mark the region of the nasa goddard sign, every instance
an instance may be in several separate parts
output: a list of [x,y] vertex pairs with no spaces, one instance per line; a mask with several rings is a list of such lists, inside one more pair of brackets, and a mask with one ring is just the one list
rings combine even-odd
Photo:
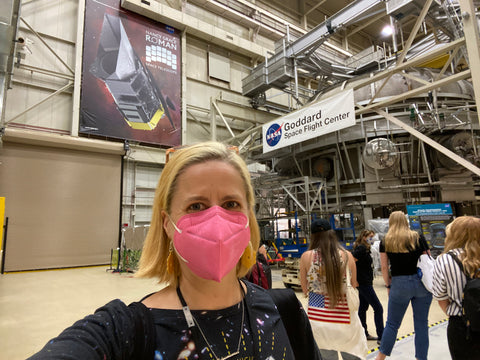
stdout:
[[263,153],[278,149],[304,141],[351,126],[355,125],[355,116],[353,90],[348,90],[328,99],[318,102],[289,114],[267,124],[263,125]]

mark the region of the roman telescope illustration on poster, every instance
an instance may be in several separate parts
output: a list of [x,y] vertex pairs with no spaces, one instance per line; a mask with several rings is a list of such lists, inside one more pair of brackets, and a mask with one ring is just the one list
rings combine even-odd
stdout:
[[143,130],[154,130],[162,116],[167,116],[172,129],[176,130],[168,108],[176,109],[168,97],[164,98],[157,86],[152,80],[152,76],[148,68],[144,66],[135,52],[129,40],[120,18],[116,16],[105,14],[96,58],[89,71],[98,78],[103,80],[108,88],[119,110],[123,115],[128,125],[134,129]]

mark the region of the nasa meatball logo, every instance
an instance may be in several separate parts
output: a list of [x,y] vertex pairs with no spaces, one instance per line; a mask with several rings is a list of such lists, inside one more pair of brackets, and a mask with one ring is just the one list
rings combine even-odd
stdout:
[[266,138],[267,144],[271,147],[277,145],[280,140],[282,136],[282,128],[283,124],[279,125],[275,123],[271,125],[268,129],[266,133]]

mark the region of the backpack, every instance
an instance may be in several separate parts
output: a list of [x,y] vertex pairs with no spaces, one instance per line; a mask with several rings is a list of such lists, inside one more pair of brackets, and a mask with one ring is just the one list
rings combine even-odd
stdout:
[[472,278],[467,274],[465,274],[462,262],[459,259],[456,254],[452,252],[448,252],[459,266],[461,270],[466,276],[467,280],[466,284],[463,290],[463,298],[462,303],[463,317],[465,320],[468,328],[472,331],[476,332],[480,332],[480,278]]
[[254,264],[250,272],[247,276],[247,280],[265,289],[269,289],[269,285],[267,276],[263,265],[261,262],[257,261],[255,265]]

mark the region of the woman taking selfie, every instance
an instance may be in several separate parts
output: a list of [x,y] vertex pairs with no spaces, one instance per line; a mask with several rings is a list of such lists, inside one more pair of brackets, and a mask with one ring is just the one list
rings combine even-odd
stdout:
[[[254,195],[247,166],[237,152],[220,143],[207,142],[167,153],[167,162],[162,172],[155,195],[151,226],[143,247],[138,277],[155,277],[168,286],[128,307],[118,300],[111,302],[92,315],[76,323],[50,342],[32,359],[54,359],[66,356],[70,359],[211,359],[294,359],[294,353],[279,313],[269,293],[257,286],[240,280],[253,265],[259,241],[259,230],[254,213]],[[295,297],[294,311],[301,312],[307,325],[308,320]],[[305,358],[318,358],[314,346]],[[304,337],[308,337],[310,329],[305,327]]]

